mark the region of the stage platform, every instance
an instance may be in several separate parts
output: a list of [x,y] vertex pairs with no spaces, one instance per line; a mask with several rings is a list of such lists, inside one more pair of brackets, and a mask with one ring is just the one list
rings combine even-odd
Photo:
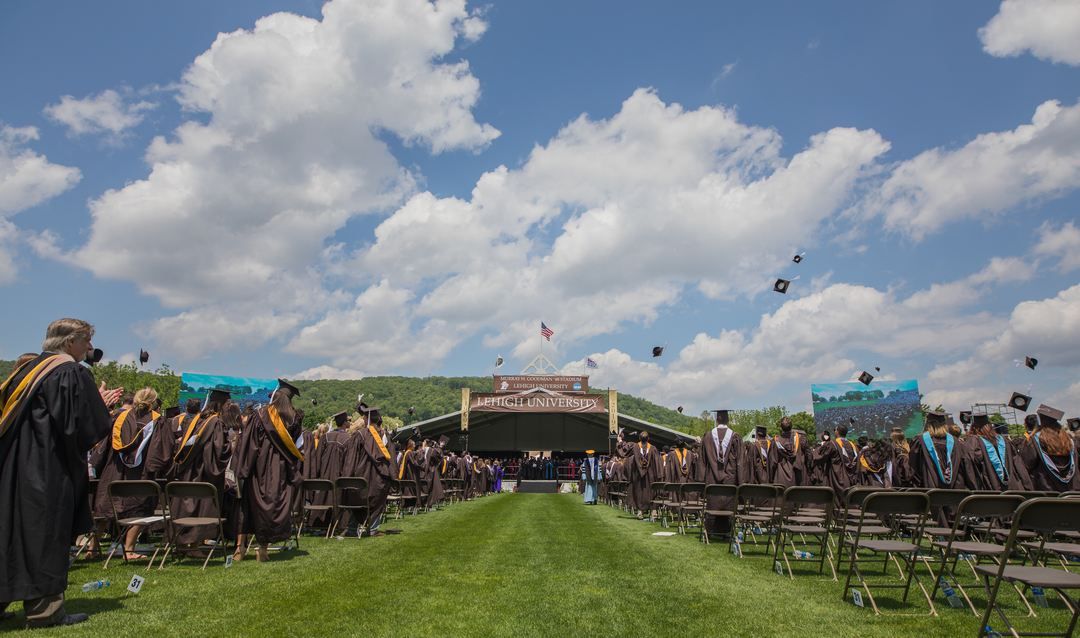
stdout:
[[553,480],[522,480],[517,493],[558,493],[559,481]]

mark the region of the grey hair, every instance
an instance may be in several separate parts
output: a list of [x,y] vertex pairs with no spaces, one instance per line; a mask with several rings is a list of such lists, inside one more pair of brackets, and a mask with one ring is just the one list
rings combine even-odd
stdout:
[[48,326],[45,340],[42,344],[42,352],[66,352],[68,342],[73,339],[92,338],[95,328],[89,323],[80,319],[65,318],[54,321]]

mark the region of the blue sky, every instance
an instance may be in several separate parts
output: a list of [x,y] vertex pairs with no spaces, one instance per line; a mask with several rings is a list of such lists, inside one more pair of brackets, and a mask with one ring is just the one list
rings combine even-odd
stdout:
[[[0,358],[37,350],[50,320],[72,315],[94,322],[107,357],[130,361],[142,347],[174,370],[262,378],[346,378],[382,374],[490,375],[498,353],[514,373],[538,354],[541,318],[556,334],[543,351],[567,373],[579,373],[585,353],[598,362],[590,385],[615,388],[694,413],[712,407],[809,409],[811,383],[839,383],[877,365],[880,380],[917,379],[929,402],[956,411],[1030,388],[1034,399],[1080,415],[1080,194],[1080,3],[1035,0],[988,3],[493,3],[335,2],[117,3],[93,7],[54,2],[5,4],[0,16],[0,288],[6,299]],[[774,278],[795,279],[787,296],[771,292]],[[1040,359],[1035,372],[1013,364],[1027,355]]]

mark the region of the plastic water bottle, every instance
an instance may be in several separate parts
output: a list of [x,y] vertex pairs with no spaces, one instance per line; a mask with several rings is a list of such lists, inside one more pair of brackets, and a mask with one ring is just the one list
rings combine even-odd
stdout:
[[944,578],[940,578],[940,587],[944,593],[951,607],[956,608],[961,608],[963,604],[949,583]]
[[794,550],[793,553],[794,557],[798,559],[809,559],[814,558],[814,554],[804,551],[798,550]]
[[1048,608],[1048,603],[1042,588],[1036,587],[1032,587],[1031,591],[1037,605],[1044,608]]
[[988,625],[985,629],[985,634],[987,638],[1003,638],[1002,634],[993,630]]
[[87,583],[82,586],[82,590],[84,593],[94,591],[110,585],[109,581],[102,580],[98,580],[93,582]]

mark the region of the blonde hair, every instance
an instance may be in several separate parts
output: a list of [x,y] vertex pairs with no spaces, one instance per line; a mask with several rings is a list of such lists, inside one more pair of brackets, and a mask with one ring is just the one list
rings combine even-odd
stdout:
[[93,326],[86,321],[69,318],[65,318],[54,321],[48,326],[45,340],[42,344],[42,352],[66,352],[66,348],[69,341],[85,338],[92,338],[94,331]]
[[316,441],[322,439],[325,434],[329,431],[329,424],[324,423],[319,425],[314,432],[314,437]]
[[348,433],[351,435],[364,428],[368,425],[363,414],[358,414],[355,420],[353,421],[348,429]]
[[891,435],[891,439],[894,445],[896,445],[902,452],[906,456],[910,451],[910,447],[903,432],[893,432]]
[[136,392],[133,403],[133,408],[136,414],[143,414],[151,411],[158,397],[157,392],[153,389],[149,387],[144,387]]
[[948,424],[944,421],[927,421],[926,426],[926,432],[928,432],[932,438],[944,438],[950,433]]

